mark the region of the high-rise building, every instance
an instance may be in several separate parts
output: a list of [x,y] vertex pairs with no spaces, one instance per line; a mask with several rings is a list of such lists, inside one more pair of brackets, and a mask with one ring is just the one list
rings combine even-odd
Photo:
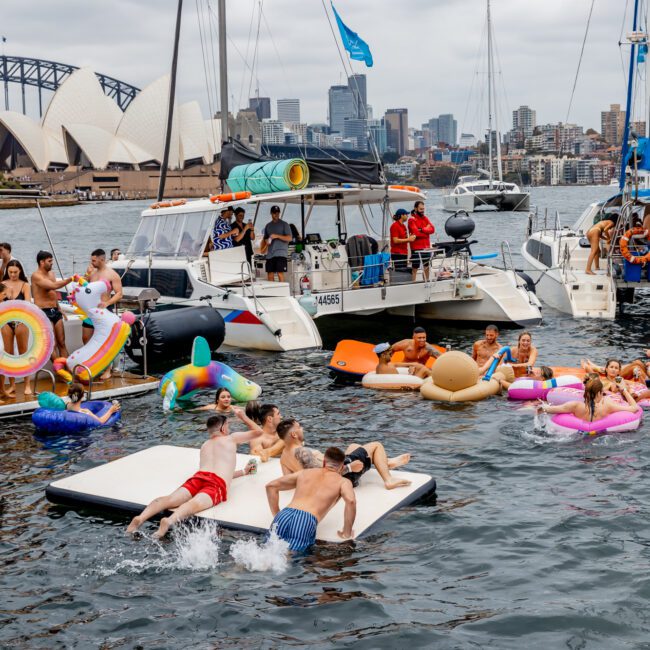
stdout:
[[260,121],[271,118],[271,101],[269,97],[254,97],[249,99],[249,109],[255,111],[257,115],[257,119]]
[[610,144],[620,144],[622,140],[625,121],[625,111],[621,110],[620,104],[610,105],[610,111],[601,111],[601,134],[604,140]]
[[352,92],[355,100],[356,113],[355,117],[361,119],[369,119],[367,113],[367,97],[366,74],[355,74],[348,77],[348,86]]
[[356,138],[356,147],[357,149],[366,151],[368,149],[367,128],[367,120],[364,118],[348,118],[344,120],[344,130],[343,132],[344,138],[349,139]]
[[329,104],[329,122],[331,131],[343,134],[345,119],[356,118],[356,106],[354,94],[348,86],[338,85],[330,87],[328,92]]
[[454,119],[453,114],[441,114],[438,118],[438,140],[448,145],[455,146],[457,141],[457,121]]
[[383,120],[373,119],[368,121],[368,133],[379,155],[382,155],[387,149],[387,138],[386,129]]
[[513,130],[517,131],[521,131],[523,138],[532,136],[534,130],[536,125],[536,111],[531,109],[527,106],[521,106],[513,112]]
[[387,109],[384,118],[387,136],[387,146],[402,156],[408,151],[408,109],[404,108],[396,108],[394,109]]
[[466,133],[461,133],[459,144],[459,146],[464,147],[475,147],[477,143],[477,139],[474,134]]
[[300,124],[300,99],[277,99],[277,119],[284,124]]
[[262,133],[262,144],[284,144],[284,125],[278,120],[272,120],[268,119],[262,121],[261,127]]

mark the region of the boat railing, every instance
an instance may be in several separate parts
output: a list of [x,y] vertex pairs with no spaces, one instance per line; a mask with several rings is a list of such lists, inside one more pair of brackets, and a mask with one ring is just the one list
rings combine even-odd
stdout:
[[41,391],[38,391],[37,386],[38,388],[38,378],[41,373],[46,374],[49,378],[51,382],[51,392],[55,392],[56,383],[56,379],[54,374],[49,370],[44,368],[40,368],[34,376],[35,396],[39,395]]
[[89,368],[85,364],[78,363],[73,367],[72,372],[73,377],[77,378],[78,374],[77,369],[81,368],[86,371],[88,376],[87,399],[90,400],[92,399],[92,374]]
[[530,212],[526,232],[527,237],[530,237],[533,233],[538,232],[544,233],[550,231],[556,236],[562,231],[562,227],[558,209],[553,214],[549,214],[549,208],[544,209],[543,215],[540,215],[537,207],[534,212]]
[[258,299],[255,288],[254,276],[254,272],[249,261],[247,260],[241,262],[240,268],[240,272],[242,291],[243,296],[247,298],[247,291],[250,291],[250,296],[252,299],[258,315],[262,314],[262,308]]

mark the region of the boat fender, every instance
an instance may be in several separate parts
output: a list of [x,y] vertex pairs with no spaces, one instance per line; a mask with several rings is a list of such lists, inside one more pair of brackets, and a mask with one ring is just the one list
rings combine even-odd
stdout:
[[210,196],[210,201],[213,203],[235,201],[244,200],[250,198],[253,194],[249,191],[238,191],[240,192],[225,193],[223,194]]

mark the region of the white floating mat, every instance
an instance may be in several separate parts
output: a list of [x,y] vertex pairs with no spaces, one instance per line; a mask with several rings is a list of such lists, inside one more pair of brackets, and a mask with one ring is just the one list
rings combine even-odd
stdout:
[[[171,493],[197,471],[199,466],[199,449],[162,445],[147,449],[51,483],[46,490],[47,499],[55,503],[111,509],[137,514],[154,498]],[[198,514],[199,517],[211,519],[228,528],[257,532],[268,530],[272,520],[265,489],[266,483],[282,475],[279,459],[272,459],[265,463],[258,462],[258,470],[255,474],[234,479],[231,483],[227,501]],[[395,509],[407,505],[435,488],[435,482],[429,475],[400,471],[391,471],[392,477],[408,479],[412,482],[410,486],[387,491],[374,467],[364,475],[355,491],[357,504],[357,516],[354,526],[355,538],[367,533],[371,526]],[[317,539],[330,542],[342,542],[336,532],[342,528],[344,505],[341,499],[317,527]],[[237,469],[243,469],[252,456],[237,453]],[[284,507],[291,499],[293,491],[280,492],[280,506]]]

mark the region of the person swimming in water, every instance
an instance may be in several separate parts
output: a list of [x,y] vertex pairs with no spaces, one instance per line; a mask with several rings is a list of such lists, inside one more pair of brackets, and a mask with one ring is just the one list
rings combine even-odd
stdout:
[[109,420],[112,415],[120,410],[120,406],[118,402],[114,401],[110,408],[101,416],[96,415],[88,409],[82,407],[82,400],[84,399],[85,393],[83,386],[78,383],[74,383],[69,386],[68,391],[69,402],[66,406],[66,410],[73,412],[80,413],[89,416],[101,424],[105,424]]
[[216,390],[214,403],[197,408],[196,410],[207,411],[214,411],[219,414],[230,416],[235,414],[234,408],[232,404],[232,396],[229,390],[225,387],[221,387]]
[[[542,366],[538,368],[534,367],[529,368],[529,371],[526,376],[528,378],[539,381],[546,381],[551,379],[554,377],[554,373],[553,369],[547,366]],[[500,384],[502,389],[506,390],[515,382],[510,382],[505,379],[500,379]]]
[[485,338],[477,341],[473,344],[472,353],[472,357],[480,368],[484,366],[500,349],[500,343],[498,342],[499,330],[496,325],[491,324],[486,327],[485,332]]
[[[605,366],[599,366],[588,359],[581,359],[581,367],[588,372],[595,372],[606,376],[606,378],[612,380],[618,375],[627,380],[636,380],[643,383],[646,379],[650,379],[650,359],[637,359],[624,365],[617,359],[611,358],[606,360]],[[614,368],[608,373],[608,367],[612,361],[619,365],[614,375]],[[650,356],[650,350],[646,350],[646,356]]]
[[267,462],[270,458],[280,456],[284,448],[284,443],[279,437],[277,433],[277,426],[281,422],[282,417],[278,407],[273,404],[260,404],[255,401],[251,401],[246,406],[245,412],[250,419],[261,427],[261,432],[259,436],[250,442],[250,453],[260,457],[261,462]]
[[[383,481],[387,490],[410,485],[410,481],[402,479],[394,479],[389,471],[407,464],[411,458],[410,454],[406,453],[393,458],[388,458],[383,444],[377,441],[373,441],[364,445],[353,443],[346,448],[345,466],[344,477],[350,480],[356,488],[362,476],[374,465]],[[304,430],[297,420],[291,418],[282,421],[278,426],[278,435],[284,442],[285,447],[280,458],[281,466],[283,473],[287,474],[314,467],[321,467],[323,460],[323,455],[320,451],[304,446]]]
[[[532,336],[528,331],[524,331],[519,334],[517,347],[510,347],[510,354],[513,361],[508,363],[513,369],[516,377],[525,377],[528,373],[528,369],[534,367],[538,355],[538,351],[536,347],[532,345]],[[496,352],[480,369],[481,376],[486,373],[495,359],[499,359],[500,364],[506,353],[500,355]]]
[[600,379],[590,379],[585,386],[584,401],[572,401],[559,405],[540,404],[537,409],[538,413],[542,412],[552,414],[569,413],[584,421],[592,422],[603,418],[612,413],[621,412],[637,412],[640,408],[634,400],[627,387],[622,388],[621,392],[627,403],[623,404],[615,402],[604,395],[604,387]]
[[404,339],[393,344],[392,348],[394,352],[402,351],[404,354],[404,362],[418,363],[424,366],[430,358],[437,358],[442,354],[437,349],[427,342],[427,334],[425,329],[421,327],[415,327],[413,331],[413,337],[410,339]]
[[[249,462],[244,469],[235,471],[237,445],[247,443],[259,435],[259,429],[230,433],[227,415],[220,414],[209,417],[205,425],[210,438],[201,445],[198,471],[173,492],[165,496],[157,497],[137,516],[133,518],[127,529],[127,533],[133,533],[148,520],[159,513],[173,509],[173,514],[160,520],[159,530],[153,536],[160,539],[167,533],[170,527],[197,513],[226,501],[231,480],[254,472],[254,461]],[[245,415],[242,409],[233,406],[236,416],[245,421]]]
[[[317,525],[341,498],[345,501],[343,528],[336,532],[341,539],[351,539],[354,535],[353,527],[356,516],[356,500],[352,484],[342,476],[345,455],[343,451],[335,447],[329,447],[323,456],[322,466],[285,475],[268,483],[266,489],[269,506],[274,517],[268,532],[274,531],[282,539],[288,542],[290,551],[304,552],[315,543]],[[295,489],[291,502],[280,511],[279,505],[279,492]]]
[[388,343],[381,343],[375,346],[374,351],[378,355],[379,360],[375,370],[376,374],[398,374],[398,368],[403,367],[408,368],[410,374],[423,379],[431,376],[431,370],[422,364],[417,362],[392,362],[391,359],[395,349]]

